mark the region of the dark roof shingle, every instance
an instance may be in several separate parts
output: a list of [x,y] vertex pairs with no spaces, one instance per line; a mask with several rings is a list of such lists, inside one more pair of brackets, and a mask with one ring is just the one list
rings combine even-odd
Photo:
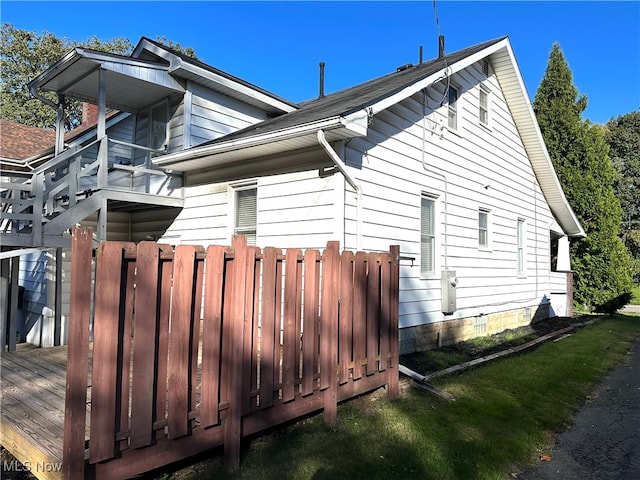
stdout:
[[430,75],[442,70],[446,67],[501,41],[507,37],[501,37],[429,61],[394,72],[346,89],[303,103],[298,110],[264,121],[200,145],[195,148],[281,130],[338,116],[344,116],[362,109],[377,102]]

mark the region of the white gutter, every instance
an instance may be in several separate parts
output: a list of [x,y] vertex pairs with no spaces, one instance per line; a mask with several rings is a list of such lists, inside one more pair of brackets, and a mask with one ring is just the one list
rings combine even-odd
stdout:
[[287,140],[302,136],[306,134],[311,134],[321,130],[334,129],[344,127],[344,119],[339,116],[298,126],[292,129],[285,129],[266,133],[262,135],[252,136],[194,148],[154,158],[153,163],[159,167],[172,168],[176,170],[180,170],[179,165],[182,162],[197,159],[211,155],[215,155],[245,148],[257,147],[268,143]]
[[340,157],[327,141],[323,129],[318,129],[317,134],[318,141],[331,159],[336,167],[342,174],[349,185],[355,190],[356,196],[356,247],[358,250],[362,248],[362,230],[361,225],[362,213],[362,190],[347,171],[346,166]]

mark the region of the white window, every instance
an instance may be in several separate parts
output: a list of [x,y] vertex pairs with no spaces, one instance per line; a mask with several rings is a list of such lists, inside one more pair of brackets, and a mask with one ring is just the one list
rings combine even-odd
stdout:
[[234,233],[240,235],[246,235],[248,245],[256,246],[257,214],[257,189],[256,184],[235,188],[235,218]]
[[480,208],[478,215],[478,240],[480,248],[489,248],[489,216],[490,210]]
[[448,127],[453,130],[457,130],[458,126],[458,89],[451,84],[448,89]]
[[489,126],[489,92],[490,91],[483,86],[480,86],[479,97],[479,119],[481,124],[485,126]]
[[423,195],[421,199],[421,274],[433,274],[435,270],[435,198]]
[[524,248],[525,238],[525,221],[522,219],[518,219],[517,222],[517,274],[523,274],[525,269],[525,252]]

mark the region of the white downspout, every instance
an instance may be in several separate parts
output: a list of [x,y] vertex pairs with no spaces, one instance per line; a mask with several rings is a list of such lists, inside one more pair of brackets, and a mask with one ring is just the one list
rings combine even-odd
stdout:
[[65,104],[64,96],[59,94],[58,97],[58,103],[53,102],[41,94],[35,86],[31,86],[29,90],[32,96],[55,109],[57,114],[56,125],[56,137],[54,153],[57,155],[61,153],[64,148],[64,114]]
[[317,134],[318,141],[331,159],[336,167],[342,174],[349,185],[355,190],[356,196],[356,249],[360,250],[362,247],[362,241],[361,237],[362,231],[361,225],[362,195],[362,190],[347,171],[346,166],[340,157],[327,141],[323,129],[318,129]]

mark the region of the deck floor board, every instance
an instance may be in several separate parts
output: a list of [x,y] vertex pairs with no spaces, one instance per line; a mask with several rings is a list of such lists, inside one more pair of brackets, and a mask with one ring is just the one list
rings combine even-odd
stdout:
[[[67,347],[37,348],[27,344],[20,344],[15,352],[3,352],[0,358],[1,386],[1,412],[2,428],[0,432],[0,444],[21,462],[28,462],[33,465],[37,462],[62,462],[66,381],[66,365]],[[89,436],[89,410],[88,408],[85,438]]]

